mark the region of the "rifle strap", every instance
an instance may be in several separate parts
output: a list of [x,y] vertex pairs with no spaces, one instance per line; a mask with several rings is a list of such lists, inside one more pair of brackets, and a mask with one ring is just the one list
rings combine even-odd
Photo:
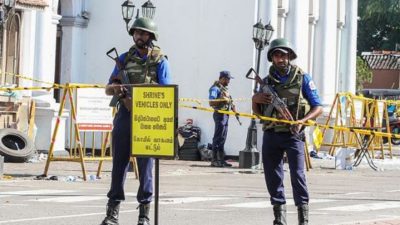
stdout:
[[296,68],[295,75],[299,75],[301,76],[300,81],[300,92],[298,96],[297,103],[296,117],[293,119],[297,120],[299,119],[298,116],[299,118],[300,104],[300,99],[303,97],[302,90],[304,75],[303,77],[304,73],[301,69],[299,69],[301,68],[296,66]]
[[[153,56],[152,55],[152,53],[154,48],[151,48],[150,52],[149,50],[148,52],[147,59],[145,63],[145,71],[144,82],[142,83],[145,83],[149,72],[149,60],[150,62],[149,57]],[[152,81],[153,80],[149,81],[152,82]]]

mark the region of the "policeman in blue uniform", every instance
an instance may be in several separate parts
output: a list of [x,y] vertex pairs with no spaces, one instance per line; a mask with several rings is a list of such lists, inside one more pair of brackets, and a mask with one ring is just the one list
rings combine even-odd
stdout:
[[[224,158],[225,157],[224,148],[225,143],[227,136],[228,129],[229,115],[216,112],[214,111],[213,116],[215,127],[212,146],[213,154],[211,165],[213,167],[230,167],[233,165],[226,162]],[[217,110],[233,111],[236,112],[236,108],[228,91],[228,86],[231,79],[233,79],[229,71],[221,71],[219,76],[219,80],[215,81],[213,85],[209,88],[209,94],[210,106]]]
[[[111,187],[107,195],[109,199],[107,206],[107,214],[101,225],[118,225],[118,219],[120,202],[125,200],[124,190],[124,186],[126,175],[128,169],[131,152],[130,144],[131,142],[131,116],[130,109],[131,99],[126,94],[126,87],[120,85],[120,81],[117,76],[119,72],[119,68],[115,67],[110,77],[109,82],[106,88],[106,94],[111,95],[117,95],[121,97],[120,105],[114,119],[114,126],[112,134],[113,160],[112,176]],[[119,60],[126,70],[131,84],[144,84],[142,83],[166,85],[171,83],[170,76],[169,64],[161,49],[153,44],[153,40],[157,40],[157,25],[149,18],[138,18],[134,22],[129,32],[133,37],[134,44],[129,51],[120,56]],[[137,160],[140,183],[136,197],[139,204],[139,212],[138,225],[150,225],[149,213],[153,192],[153,180],[152,178],[153,158],[142,158],[138,157]]]
[[[308,206],[309,198],[304,170],[305,158],[304,152],[305,138],[302,125],[298,125],[290,126],[286,124],[273,122],[264,122],[263,127],[264,132],[263,136],[262,155],[266,185],[270,195],[270,199],[273,209],[275,218],[273,222],[274,225],[286,225],[286,201],[283,182],[284,177],[283,164],[284,150],[288,159],[293,195],[295,204],[298,210],[298,217],[299,225],[308,225]],[[286,39],[280,38],[272,41],[267,54],[268,59],[272,64],[268,76],[263,80],[266,84],[271,85],[278,95],[286,104],[294,120],[303,123],[307,121],[316,119],[322,112],[322,105],[315,86],[310,76],[302,71],[299,67],[289,62],[297,57],[290,44]],[[280,119],[282,117],[271,104],[272,102],[272,96],[261,90],[252,97],[254,114]]]

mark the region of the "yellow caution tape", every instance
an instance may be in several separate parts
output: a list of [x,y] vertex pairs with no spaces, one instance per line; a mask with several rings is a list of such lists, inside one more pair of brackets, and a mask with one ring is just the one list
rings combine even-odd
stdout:
[[0,91],[7,91],[26,90],[49,90],[54,89],[73,88],[105,88],[105,85],[95,84],[68,84],[66,85],[58,85],[50,86],[38,87],[34,86],[30,87],[15,87],[11,88],[5,87],[0,87]]
[[242,113],[222,110],[217,110],[212,108],[208,108],[199,106],[192,106],[184,105],[180,104],[179,106],[184,108],[188,108],[205,111],[222,113],[223,114],[233,115],[238,116],[245,117],[253,119],[257,119],[274,122],[284,123],[292,125],[299,124],[307,126],[315,126],[328,129],[351,132],[357,133],[365,135],[371,135],[385,137],[396,138],[400,138],[400,134],[395,134],[377,131],[368,130],[359,128],[350,128],[342,126],[331,126],[323,124],[319,124],[313,121],[308,121],[304,123],[296,121],[291,121],[279,119],[257,115],[250,114],[246,113]]
[[6,180],[10,180],[14,178],[11,176],[5,175],[4,174],[2,179]]
[[[202,102],[217,102],[228,101],[225,99],[211,99],[213,100],[208,99],[204,99],[188,98],[180,98],[179,101],[182,102],[194,102],[198,104],[198,105],[202,105]],[[232,102],[242,102],[251,101],[251,98],[235,98],[237,99],[232,99]]]
[[[44,81],[21,75],[22,74],[16,74],[9,72],[5,72],[4,74],[8,76],[18,77],[19,78],[32,81],[51,85],[50,87],[20,87],[12,89],[8,89],[0,88],[0,90],[12,91],[13,90],[30,90],[47,89],[51,88],[60,87],[60,88],[65,87],[65,85],[57,84],[58,83]],[[369,101],[373,101],[377,99],[367,98],[360,95],[355,95],[352,93],[348,92],[344,92],[340,95],[355,99]],[[212,100],[206,99],[184,98],[181,98],[180,101],[196,102],[197,104],[201,105],[200,101],[201,102],[218,101],[227,101],[223,99],[216,99]],[[94,84],[92,87],[90,84],[86,84],[90,86],[77,86],[74,88],[101,88],[106,86],[104,85],[100,85]],[[377,100],[380,101],[385,101],[387,104],[392,105],[399,105],[400,107],[400,100]],[[238,99],[233,99],[234,102],[246,101],[251,101],[251,98],[236,98]]]
[[69,83],[65,86],[67,87],[74,88],[105,88],[106,86],[107,85],[97,84],[90,84],[74,83]]
[[[201,102],[213,102],[224,101],[228,101],[225,99],[205,99],[189,98],[180,98],[180,100],[185,101],[192,102],[190,101]],[[251,98],[233,98],[235,99],[231,99],[231,101],[235,102],[244,101],[251,101]]]
[[[3,73],[7,76],[11,76],[21,78],[25,80],[29,80],[40,83],[48,84],[54,86],[59,86],[61,85],[53,82],[49,82],[40,80],[25,76],[18,74],[16,74],[8,72]],[[1,74],[1,70],[0,72]]]
[[0,87],[0,91],[8,91],[8,92],[20,90],[45,90],[50,91],[52,89],[56,89],[65,88],[62,86],[50,86],[48,87],[15,87],[11,88],[5,87]]
[[[351,128],[340,126],[330,126],[322,124],[318,124],[312,121],[308,121],[305,123],[300,123],[296,121],[291,121],[262,116],[236,112],[220,110],[198,106],[194,106],[180,105],[181,107],[194,109],[212,112],[218,112],[220,113],[238,116],[275,122],[291,124],[292,125],[297,124],[301,124],[309,126],[315,126],[313,134],[317,145],[322,142],[322,133],[319,129],[319,127],[336,130],[343,131],[357,132],[361,134],[368,135],[374,135],[378,136],[396,138],[400,138],[400,135],[375,131]],[[4,87],[0,87],[0,91],[32,90],[47,90],[65,88],[105,88],[105,85],[95,84],[88,84],[70,83],[63,85],[51,82],[48,82],[9,72],[3,73],[8,76],[12,76],[36,82],[43,83],[51,85],[52,86],[39,87],[35,86],[29,87],[16,87],[10,88]],[[222,99],[216,99],[212,100],[206,99],[184,98],[180,98],[179,101],[182,102],[194,102],[201,105],[201,102],[220,101],[227,101]],[[358,96],[348,92],[346,93],[340,93],[340,95],[349,98],[365,101],[375,101],[377,99],[367,98],[362,96]],[[390,105],[400,105],[400,100],[377,100],[378,101],[383,101]],[[251,98],[238,98],[233,100],[234,102],[243,101],[251,101]]]
[[182,102],[194,102],[198,104],[198,105],[202,105],[202,104],[201,100],[194,99],[188,98],[179,98],[179,101]]
[[[396,138],[400,138],[400,135],[376,131],[361,129],[351,128],[340,126],[330,126],[322,124],[318,124],[312,121],[307,121],[306,123],[302,123],[295,121],[291,121],[262,116],[236,112],[220,110],[198,106],[179,105],[182,107],[195,109],[204,111],[215,112],[232,115],[244,117],[269,121],[273,122],[286,123],[291,125],[298,124],[302,124],[308,126],[315,126],[323,128],[332,129],[342,131],[346,131],[355,132],[366,135],[374,135],[378,136]],[[69,83],[65,85],[42,81],[10,73],[6,73],[7,75],[11,75],[20,77],[25,79],[29,79],[38,82],[52,84],[52,86],[42,87],[16,87],[10,88],[4,87],[0,87],[0,91],[30,90],[46,90],[66,88],[105,88],[106,85],[95,84],[91,84]],[[350,98],[367,101],[375,101],[375,99],[367,98],[361,96],[357,96],[351,93],[341,93],[341,95]],[[180,97],[179,101],[184,102],[195,102],[200,105],[202,101],[211,101],[207,99],[181,98]],[[252,99],[246,98],[240,98],[236,99],[233,99],[233,101],[249,101]],[[392,104],[396,104],[400,105],[400,101],[386,100],[381,101],[386,101]],[[212,101],[226,101],[221,99],[211,100]],[[318,140],[320,135],[317,130],[317,134]]]

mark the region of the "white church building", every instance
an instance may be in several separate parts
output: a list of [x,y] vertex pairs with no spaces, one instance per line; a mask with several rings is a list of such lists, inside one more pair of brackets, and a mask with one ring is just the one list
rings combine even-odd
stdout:
[[[207,107],[208,89],[217,78],[220,70],[229,70],[234,77],[229,86],[230,94],[235,98],[251,99],[254,82],[245,78],[246,72],[257,63],[256,50],[252,39],[253,25],[260,20],[265,24],[270,23],[275,31],[272,38],[285,37],[292,43],[298,56],[295,63],[312,76],[318,89],[326,111],[330,108],[336,93],[344,91],[355,92],[356,68],[357,0],[217,0],[170,0],[166,1],[151,0],[156,7],[155,18],[159,32],[159,41],[154,44],[160,46],[167,55],[170,63],[173,83],[179,85],[179,98],[203,99],[203,105]],[[114,47],[122,54],[134,43],[126,31],[121,12],[122,1],[96,0],[18,0],[15,8],[19,13],[19,32],[17,53],[18,59],[13,72],[46,82],[67,83],[105,84],[114,66],[113,62],[106,56],[106,52]],[[30,91],[25,93],[38,100],[36,147],[40,150],[46,150],[50,142],[52,125],[58,111],[56,100],[59,94],[45,91]],[[179,108],[179,125],[189,118],[194,119],[194,124],[202,129],[201,143],[205,144],[211,142],[214,129],[212,113],[190,109]],[[225,148],[227,155],[237,155],[244,149],[249,119],[242,118],[242,127],[231,117]],[[262,77],[266,75],[269,65],[266,55],[268,46],[262,53],[260,68]],[[251,113],[251,101],[237,101],[237,107],[240,112]],[[61,141],[57,146],[62,149],[68,141],[64,126]],[[23,86],[39,85],[33,81],[18,80],[18,85]],[[138,9],[146,0],[132,0]],[[27,6],[35,2],[43,3],[33,9]],[[3,72],[9,62],[3,58],[2,63]],[[8,81],[2,76],[0,84],[17,81]],[[68,111],[62,117],[68,118]]]

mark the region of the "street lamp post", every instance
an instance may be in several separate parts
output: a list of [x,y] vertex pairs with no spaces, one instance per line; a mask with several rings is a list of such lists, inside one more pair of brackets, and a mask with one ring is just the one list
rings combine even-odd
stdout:
[[[239,168],[251,168],[259,164],[260,160],[260,153],[257,149],[257,131],[256,120],[252,119],[249,127],[247,133],[246,144],[245,149],[239,152]],[[264,26],[261,20],[253,26],[253,39],[257,53],[256,70],[257,74],[259,74],[261,54],[262,50],[268,45],[271,38],[274,30],[270,23]],[[258,84],[259,83],[255,82],[253,93],[256,93],[258,90]]]
[[143,17],[147,17],[148,18],[153,19],[155,12],[155,8],[156,8],[150,0],[149,0],[143,4],[142,7],[142,13]]
[[[121,6],[122,10],[122,15],[124,20],[126,24],[126,30],[129,32],[130,27],[129,24],[132,19],[134,15],[134,11],[135,5],[129,0],[125,0]],[[156,8],[153,3],[149,0],[148,0],[141,6],[142,10],[142,17],[147,17],[145,18],[153,19],[155,14],[155,10]],[[139,16],[139,10],[138,8],[136,18],[140,17]],[[7,1],[11,1],[13,0],[9,0]]]
[[124,20],[126,24],[126,29],[129,33],[129,22],[132,20],[134,12],[135,5],[131,2],[132,1],[127,0],[121,5],[122,11],[122,15]]

